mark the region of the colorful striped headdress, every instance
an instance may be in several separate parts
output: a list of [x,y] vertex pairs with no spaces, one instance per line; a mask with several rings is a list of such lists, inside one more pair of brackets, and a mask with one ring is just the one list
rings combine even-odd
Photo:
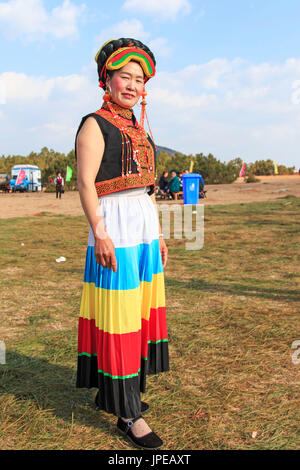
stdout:
[[105,43],[96,54],[95,59],[98,66],[98,73],[100,85],[105,90],[106,84],[107,70],[117,70],[126,65],[129,61],[134,60],[140,64],[144,72],[145,78],[145,82],[155,75],[155,66],[156,64],[154,56],[150,49],[141,42],[131,38],[121,38],[117,40],[110,40]]

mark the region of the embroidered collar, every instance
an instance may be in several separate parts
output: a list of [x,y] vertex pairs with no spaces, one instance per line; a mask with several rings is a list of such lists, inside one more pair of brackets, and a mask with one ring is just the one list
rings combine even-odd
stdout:
[[[121,106],[114,102],[110,102],[110,104],[113,108],[117,115],[118,115],[126,119],[133,121],[134,125],[136,121],[136,119],[133,110],[129,108],[125,108]],[[102,109],[104,109],[108,111],[110,111],[110,110],[106,102],[104,101],[102,105]]]

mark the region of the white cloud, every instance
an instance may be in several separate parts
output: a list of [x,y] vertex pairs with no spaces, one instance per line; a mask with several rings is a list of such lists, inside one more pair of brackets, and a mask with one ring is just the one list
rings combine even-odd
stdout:
[[0,79],[0,105],[6,103],[6,89],[4,81]]
[[[298,151],[300,147],[300,102],[292,98],[300,84],[300,59],[289,59],[284,62],[254,64],[238,58],[234,60],[216,59],[200,64],[195,64],[175,72],[160,72],[147,83],[147,111],[153,135],[157,144],[169,146],[185,153],[212,153],[222,161],[239,156],[247,161],[268,157],[276,159],[278,163],[300,166]],[[1,152],[26,154],[33,150],[37,151],[45,145],[60,151],[68,151],[73,148],[76,129],[82,116],[100,108],[102,103],[102,94],[88,65],[78,74],[51,78],[7,72],[0,75],[0,82],[4,83],[6,92],[5,116],[2,120]],[[140,106],[136,106],[136,113],[139,118]],[[19,137],[15,139],[16,131]]]
[[210,94],[202,93],[201,95],[195,96],[186,92],[182,92],[181,90],[172,90],[165,88],[158,88],[156,87],[150,92],[151,100],[162,105],[166,105],[172,108],[176,108],[179,110],[183,110],[199,108],[209,107],[218,102],[217,98],[214,94]]
[[70,134],[75,135],[77,130],[76,127],[70,127],[68,123],[47,122],[40,125],[27,128],[27,131],[30,132],[36,133],[37,132],[46,132],[60,136],[65,135],[63,136],[70,135]]
[[[292,97],[298,91],[295,86],[295,79],[300,76],[300,59],[288,59],[284,64],[262,64],[254,66],[248,62],[239,58],[230,61],[226,59],[215,59],[202,64],[191,65],[175,73],[165,72],[159,72],[156,77],[151,83],[151,88],[165,90],[169,97],[172,93],[176,96],[180,95],[187,99],[186,106],[195,107],[195,102],[199,106],[205,102],[197,99],[204,94],[209,97],[213,95],[218,99],[214,102],[220,106],[226,106],[227,110],[230,108],[234,109],[245,110],[249,117],[249,111],[254,111],[262,110],[275,112],[280,110],[287,113],[296,109]],[[186,98],[193,97],[194,101]]]
[[169,45],[168,46],[168,41],[166,38],[160,37],[149,41],[148,45],[150,49],[154,53],[155,57],[168,57],[171,55],[172,51]]
[[133,14],[138,13],[143,13],[152,15],[159,19],[170,19],[175,20],[179,14],[184,15],[188,15],[191,11],[191,3],[187,0],[126,0],[123,6],[125,10]]
[[96,41],[99,46],[97,50],[107,41],[111,39],[117,39],[123,37],[134,38],[143,41],[149,38],[150,34],[144,30],[143,24],[138,20],[133,18],[129,20],[124,20],[120,22],[116,23],[109,27],[102,30],[98,36],[96,37]]
[[4,85],[6,92],[5,96],[7,104],[15,102],[31,102],[35,100],[40,100],[44,101],[50,99],[52,95],[71,93],[71,94],[79,91],[87,85],[87,79],[83,76],[75,74],[63,77],[57,77],[48,79],[42,76],[39,77],[31,76],[21,73],[10,72],[6,72],[0,75],[0,80]]
[[[100,108],[102,103],[102,96],[96,82],[92,81],[84,74],[75,74],[50,78],[42,76],[29,76],[25,74],[12,72],[0,73],[0,79],[5,85],[6,91],[5,117],[1,134],[1,152],[6,154],[15,153],[26,155],[32,150],[38,151],[44,146],[68,152],[73,148],[75,135],[82,116]],[[19,148],[15,137],[17,133],[22,142]]]
[[168,43],[167,38],[161,37],[150,39],[150,33],[144,30],[142,22],[134,18],[128,20],[124,20],[120,22],[113,24],[110,27],[103,29],[95,39],[96,46],[94,51],[95,55],[96,53],[104,43],[111,39],[117,39],[123,37],[133,38],[141,41],[146,43],[148,47],[152,50],[156,58],[159,57],[168,57],[172,54],[172,50]]
[[288,59],[282,63],[264,63],[254,65],[239,58],[231,61],[224,59],[217,59],[201,64],[195,64],[173,73],[167,72],[158,72],[155,78],[147,84],[148,111],[153,134],[159,143],[187,153],[211,152],[222,160],[240,156],[248,161],[263,158],[267,155],[276,159],[281,163],[300,165],[298,150],[300,143],[299,125],[300,121],[300,100],[295,99],[295,94],[300,94],[300,85],[297,80],[300,76],[300,59]]
[[2,31],[8,39],[12,40],[20,37],[28,41],[40,40],[43,36],[48,35],[58,39],[68,37],[74,37],[78,36],[78,23],[85,9],[84,3],[78,6],[74,4],[69,0],[64,0],[62,4],[54,8],[49,14],[44,7],[42,0],[11,0],[0,4],[0,23]]

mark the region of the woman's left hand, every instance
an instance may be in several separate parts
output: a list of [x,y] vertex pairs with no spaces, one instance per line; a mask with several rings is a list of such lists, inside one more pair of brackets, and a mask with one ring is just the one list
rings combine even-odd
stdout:
[[168,249],[164,239],[161,237],[159,237],[159,246],[162,260],[163,264],[163,267],[164,269],[167,263]]

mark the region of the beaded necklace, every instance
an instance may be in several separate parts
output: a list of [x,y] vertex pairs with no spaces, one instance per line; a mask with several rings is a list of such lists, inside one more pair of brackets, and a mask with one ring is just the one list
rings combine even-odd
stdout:
[[[124,108],[115,103],[107,101],[109,102],[104,102],[101,109],[103,109],[111,113],[115,124],[119,129],[121,133],[122,143],[122,178],[127,177],[132,173],[131,166],[131,158],[134,160],[137,166],[138,175],[142,177],[141,169],[140,152],[139,147],[143,145],[147,169],[150,174],[153,169],[149,162],[149,151],[148,149],[149,143],[146,131],[138,122],[135,118],[132,109]],[[131,120],[131,124],[126,123],[125,119]],[[125,169],[125,154],[126,156],[126,172]],[[134,124],[133,121],[133,116],[134,118]]]

